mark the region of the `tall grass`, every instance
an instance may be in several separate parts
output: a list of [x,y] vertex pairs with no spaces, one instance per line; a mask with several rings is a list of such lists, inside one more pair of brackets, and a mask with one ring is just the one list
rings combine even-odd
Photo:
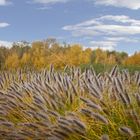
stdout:
[[[96,63],[98,64],[94,63],[92,64],[84,64],[80,65],[80,68],[84,71],[85,68],[90,68],[91,66],[94,67],[94,68],[97,74],[98,73],[102,73],[106,71],[108,72],[115,66],[113,65],[106,64]],[[126,65],[128,66],[124,65],[118,65],[120,71],[121,70],[127,69],[128,70],[130,74],[134,74],[136,70],[137,71],[140,71],[140,66],[132,65]]]
[[109,72],[96,72],[93,67],[89,67],[84,70],[74,67],[67,67],[62,71],[58,72],[51,66],[49,70],[45,69],[37,72],[32,70],[28,71],[17,70],[16,72],[10,72],[8,71],[0,73],[0,139],[25,139],[30,140],[34,139],[43,140],[43,139],[50,140],[99,140],[97,139],[106,140],[117,140],[140,139],[140,72],[135,72],[132,74],[127,70],[121,70],[118,66],[114,66]]

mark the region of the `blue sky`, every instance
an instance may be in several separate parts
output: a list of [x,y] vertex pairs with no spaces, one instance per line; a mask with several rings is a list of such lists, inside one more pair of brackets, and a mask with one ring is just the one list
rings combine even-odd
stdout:
[[8,46],[13,42],[16,41],[26,40],[31,42],[35,40],[41,40],[45,39],[49,37],[55,37],[58,41],[62,42],[73,43],[79,43],[86,47],[90,47],[94,49],[99,47],[105,50],[110,50],[125,51],[131,54],[136,51],[140,51],[140,0],[0,0],[0,44],[4,44]]

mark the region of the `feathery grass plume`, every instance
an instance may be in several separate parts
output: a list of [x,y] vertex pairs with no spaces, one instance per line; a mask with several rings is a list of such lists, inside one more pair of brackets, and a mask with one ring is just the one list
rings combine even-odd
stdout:
[[118,78],[113,79],[115,80],[115,85],[117,89],[117,90],[119,93],[123,93],[124,92],[124,88],[122,83],[120,79],[121,78],[116,77]]
[[53,136],[51,136],[46,139],[48,140],[63,140],[65,139],[61,136],[57,135]]
[[82,109],[79,111],[89,117],[92,115],[92,111],[91,111],[88,109],[82,108],[84,109]]
[[101,140],[109,140],[109,136],[106,134],[105,134],[101,136]]
[[66,126],[72,125],[69,123],[72,123],[67,120],[62,119],[58,119],[58,123]]
[[64,135],[54,131],[52,132],[51,133],[52,137],[58,138],[55,140],[64,140],[68,137],[66,136],[64,136]]
[[54,131],[53,129],[53,132],[59,134],[65,138],[68,138],[69,136],[69,134],[61,130],[59,130],[55,129]]
[[106,124],[108,124],[108,121],[105,117],[98,113],[93,112],[87,109],[81,109],[81,112],[87,116],[95,118],[95,119],[100,121]]
[[58,87],[61,92],[64,92],[63,85],[59,82],[61,81],[57,81],[57,83]]
[[51,110],[47,110],[48,113],[56,117],[59,117],[59,114],[56,112]]
[[63,76],[62,81],[62,85],[67,89],[66,85],[67,87],[66,82],[65,76]]
[[137,70],[135,73],[135,82],[137,85],[140,78],[140,74]]
[[134,132],[131,130],[132,129],[125,126],[119,128],[119,132],[124,135],[127,135],[129,137],[133,137],[134,136]]
[[9,99],[9,100],[12,99],[12,100],[16,98],[15,94],[5,94],[5,97]]
[[126,90],[125,89],[124,94],[125,96],[128,104],[130,105],[131,103],[131,98]]
[[54,67],[52,63],[50,66],[50,73],[51,75],[54,71]]
[[80,96],[80,101],[81,99],[84,103],[88,103],[88,99],[81,97]]
[[91,94],[92,95],[97,98],[100,99],[102,98],[101,92],[95,87],[91,86],[89,86],[89,90]]
[[25,125],[25,127],[29,127],[31,129],[38,129],[38,126],[36,124],[32,123],[22,123],[24,124],[19,124],[24,127]]
[[124,94],[120,93],[118,93],[121,100],[125,105],[129,105],[129,103],[126,98]]
[[49,119],[46,113],[42,112],[37,112],[36,114],[41,118],[47,121],[48,119],[49,121]]
[[70,88],[70,83],[68,77],[65,77],[65,81],[67,89],[69,90]]
[[66,72],[69,68],[69,66],[67,64],[64,68],[64,72]]
[[54,110],[58,110],[58,107],[56,102],[54,101],[56,100],[51,100],[50,102],[52,107],[53,107]]
[[102,75],[100,72],[97,76],[97,77],[99,80]]
[[130,115],[133,120],[136,124],[136,125],[140,126],[140,117],[139,117],[137,112],[133,109],[134,110],[130,110]]
[[74,97],[71,92],[69,95],[70,104],[72,104],[74,100]]
[[44,103],[43,99],[36,95],[33,96],[35,102],[39,104],[44,104]]
[[98,88],[101,89],[101,84],[99,80],[99,77],[98,79],[95,75],[94,77],[94,81]]
[[139,87],[140,85],[140,73],[139,71],[136,77],[136,83]]
[[35,125],[37,125],[42,128],[44,129],[44,127],[48,129],[46,130],[50,130],[51,131],[49,127],[51,124],[49,122],[43,121],[39,121],[35,123],[37,124]]
[[8,122],[0,122],[0,126],[13,127],[14,127],[14,124],[10,122],[6,121]]
[[92,102],[88,102],[90,103],[87,103],[87,106],[92,107],[90,108],[96,109],[100,111],[103,109],[98,105]]
[[91,114],[95,119],[100,121],[106,124],[108,124],[108,120],[103,116],[101,114],[92,112],[92,114]]
[[81,129],[76,128],[78,127],[73,127],[73,131],[82,136],[85,135],[85,131],[81,131]]
[[54,91],[52,87],[50,86],[52,85],[48,85],[50,84],[46,82],[44,83],[47,88],[53,93],[54,93]]
[[[45,107],[35,102],[33,102],[34,107],[31,107],[34,108],[34,110],[37,110],[37,107],[40,110],[46,111],[46,108],[44,108]],[[35,107],[35,108],[34,107]]]
[[95,69],[91,66],[90,65],[90,69],[93,76],[97,76],[96,75]]
[[76,88],[71,80],[70,81],[71,84],[74,94],[75,92],[75,96],[79,95],[78,94],[77,90],[76,89]]
[[78,120],[74,119],[73,120],[73,121],[77,126],[83,130],[87,129],[86,128],[86,125],[82,122]]
[[118,65],[115,65],[112,69],[110,73],[111,78],[113,76],[117,76],[118,69]]
[[28,138],[34,138],[35,136],[36,135],[28,130],[24,129],[25,130],[22,130],[19,132],[18,133],[24,136],[25,136],[26,140]]
[[138,106],[140,107],[140,97],[139,93],[136,93],[135,96]]
[[[97,80],[97,77],[95,78],[94,79],[95,82],[93,82],[95,83],[91,82],[91,87],[93,87],[97,90],[95,91],[98,91],[100,95],[102,91],[101,92],[102,89],[101,84],[99,80]],[[96,79],[96,80],[95,81],[95,79]]]
[[126,78],[129,84],[131,83],[131,79],[130,74],[128,70],[125,70],[124,72],[126,76]]
[[102,110],[106,115],[110,116],[111,114],[110,110],[109,110],[106,108],[102,109]]
[[63,124],[58,124],[58,126],[63,130],[68,132],[66,133],[73,133],[73,129],[69,126],[67,124],[67,126]]
[[85,99],[82,97],[79,98],[82,100],[85,104],[86,102],[86,105],[94,109],[96,109],[100,111],[103,109],[98,105],[89,99]]
[[108,79],[107,84],[109,80],[109,82],[111,82],[112,84],[113,81],[111,76],[106,72],[105,75],[107,77],[107,81]]
[[14,107],[17,107],[18,105],[18,103],[13,100],[9,100],[8,103],[9,104]]

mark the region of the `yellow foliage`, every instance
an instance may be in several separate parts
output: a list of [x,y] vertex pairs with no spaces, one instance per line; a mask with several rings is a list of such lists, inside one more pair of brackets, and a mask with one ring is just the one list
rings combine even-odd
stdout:
[[0,53],[0,59],[1,57],[0,66],[1,67],[5,66],[8,69],[15,68],[32,67],[36,69],[40,69],[42,68],[49,67],[51,63],[56,68],[64,68],[66,65],[77,66],[84,64],[91,64],[96,63],[113,65],[115,64],[136,65],[140,65],[140,53],[136,53],[132,56],[130,57],[125,53],[124,52],[120,53],[115,51],[104,51],[100,49],[92,50],[90,48],[84,49],[81,45],[77,44],[69,45],[65,45],[63,46],[56,42],[52,40],[49,40],[49,42],[45,41],[39,41],[33,42],[31,47],[19,47],[17,46],[10,49],[3,56],[3,53]]
[[104,51],[100,49],[97,49],[96,52],[96,58],[95,63],[104,63],[108,62],[107,56],[107,52]]
[[19,59],[17,54],[16,53],[12,53],[14,54],[8,56],[5,62],[5,67],[9,69],[13,69],[12,68],[14,69],[19,67]]
[[67,50],[66,55],[66,61],[68,65],[73,65],[77,66],[81,64],[85,64],[90,62],[90,59],[91,51],[92,50],[88,49],[84,51],[82,47],[80,45],[76,44],[72,46],[71,45],[70,49]]
[[24,66],[29,64],[31,60],[31,57],[29,53],[24,53],[23,56],[20,61],[21,66]]
[[116,63],[116,59],[114,55],[110,55],[107,60],[106,63],[106,64],[115,65]]
[[139,65],[140,67],[140,53],[135,53],[135,54],[127,58],[124,62],[125,65]]

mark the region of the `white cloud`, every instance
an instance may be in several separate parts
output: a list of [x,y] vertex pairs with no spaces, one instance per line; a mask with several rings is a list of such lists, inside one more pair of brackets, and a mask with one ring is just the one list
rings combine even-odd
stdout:
[[112,6],[119,7],[123,7],[128,8],[133,10],[137,10],[140,9],[140,0],[90,0],[92,1],[96,4],[101,5]]
[[109,15],[105,15],[107,16],[103,16],[97,19],[97,20],[101,20],[104,21],[105,20],[118,22],[123,23],[125,23],[133,25],[140,25],[140,20],[131,19],[130,17],[123,15],[115,15],[117,16]]
[[119,36],[136,35],[140,34],[140,20],[132,19],[130,17],[123,15],[116,16],[110,15],[106,15],[108,16],[104,16],[97,18],[96,18],[86,21],[83,22],[75,25],[71,25],[65,26],[64,25],[63,30],[71,31],[72,35],[75,36],[89,36],[106,35]]
[[109,41],[91,41],[90,44],[90,48],[95,49],[99,48],[103,50],[107,50],[111,51],[114,50],[117,45],[117,42]]
[[0,48],[2,46],[10,48],[11,47],[12,47],[13,42],[4,41],[0,40]]
[[36,8],[39,10],[49,10],[53,7],[45,6],[43,7]]
[[0,22],[0,28],[4,28],[10,25],[11,24],[9,24],[5,22]]
[[60,3],[64,3],[70,0],[33,0],[34,3],[38,3],[47,5],[48,4],[53,4]]
[[0,0],[0,6],[4,6],[9,4],[12,3],[8,1],[10,0]]
[[121,41],[131,43],[139,43],[140,41],[140,39],[136,38],[122,37],[104,37],[105,40],[117,42]]
[[57,4],[58,3],[65,3],[69,1],[72,1],[70,0],[28,0],[27,3],[30,4],[41,4],[41,7],[37,8],[39,10],[49,10],[53,7],[50,6]]
[[115,47],[117,47],[118,43],[121,41],[129,43],[139,43],[140,41],[140,39],[139,38],[135,38],[121,37],[104,37],[104,40],[102,41],[93,41],[89,42],[89,44],[90,48],[95,49],[99,48],[103,50],[107,50],[111,51],[115,50]]
[[98,38],[99,41],[91,41],[88,45],[95,49],[96,48],[100,48],[104,50],[114,50],[116,46],[117,46],[119,42],[130,43],[139,43],[140,41],[140,40],[138,37],[140,34],[140,20],[136,19],[133,19],[127,16],[123,15],[115,15],[117,16],[111,15],[106,15],[98,18],[94,18],[90,20],[85,21],[74,25],[69,25],[65,26],[62,28],[63,30],[71,32],[72,36],[77,37],[88,38],[92,37],[92,39],[94,39]]

